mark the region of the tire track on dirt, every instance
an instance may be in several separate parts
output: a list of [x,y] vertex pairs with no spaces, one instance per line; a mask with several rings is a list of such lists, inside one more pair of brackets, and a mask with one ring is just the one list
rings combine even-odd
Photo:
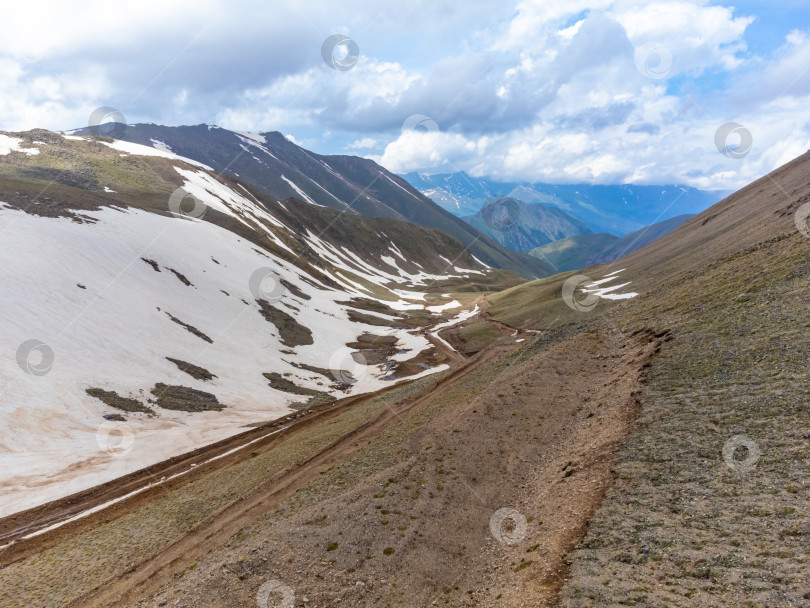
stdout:
[[127,571],[70,603],[71,608],[93,608],[105,606],[118,606],[141,598],[168,582],[174,574],[185,569],[211,550],[225,542],[245,526],[258,518],[318,477],[321,473],[344,461],[363,447],[383,434],[389,427],[435,396],[436,390],[446,390],[500,355],[506,348],[493,348],[467,360],[450,376],[441,380],[423,393],[392,407],[386,408],[374,419],[344,435],[300,465],[274,476],[250,495],[234,501],[202,521],[183,537],[158,553],[143,559]]

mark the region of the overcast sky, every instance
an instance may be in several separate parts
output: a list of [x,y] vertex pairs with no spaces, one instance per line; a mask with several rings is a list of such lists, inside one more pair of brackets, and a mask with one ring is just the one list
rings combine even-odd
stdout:
[[[368,155],[394,172],[465,172],[498,179],[572,183],[680,183],[708,189],[737,188],[810,148],[810,2],[791,0],[748,2],[600,0],[450,1],[366,1],[140,0],[56,2],[0,0],[0,18],[5,25],[0,41],[0,130],[16,131],[39,127],[59,130],[85,126],[94,108],[110,105],[129,120],[174,125],[207,123],[238,130],[283,132],[317,153]],[[356,61],[339,47],[324,60],[323,43],[336,33],[349,38],[359,51]]]

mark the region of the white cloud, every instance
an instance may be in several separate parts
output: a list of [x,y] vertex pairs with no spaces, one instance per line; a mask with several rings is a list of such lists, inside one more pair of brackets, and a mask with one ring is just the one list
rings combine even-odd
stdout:
[[350,149],[359,150],[363,150],[372,148],[376,147],[378,143],[374,138],[365,137],[364,138],[356,140],[347,146]]
[[[363,2],[268,3],[246,0],[237,11],[224,0],[123,0],[112,9],[100,0],[87,0],[80,14],[67,2],[35,0],[0,7],[0,18],[9,25],[0,41],[0,129],[23,130],[39,126],[58,129],[82,126],[97,105],[116,106],[129,120],[191,125],[211,121],[232,129],[294,132],[319,152],[380,151],[374,158],[392,170],[465,171],[511,180],[661,183],[674,182],[722,188],[739,186],[807,148],[810,131],[810,34],[785,31],[785,43],[770,56],[755,57],[747,49],[745,37],[753,16],[702,0],[573,0],[566,2],[523,0],[511,5],[472,0],[459,9],[457,3],[420,0],[373,9]],[[329,69],[320,58],[320,42],[338,30],[357,39],[361,58],[351,71]],[[727,159],[714,148],[714,131],[731,120],[744,124],[754,135],[754,148],[744,160]],[[662,78],[650,78],[636,68],[637,54],[649,44],[664,48],[672,60]],[[402,122],[418,113],[437,122],[439,133],[401,133]]]

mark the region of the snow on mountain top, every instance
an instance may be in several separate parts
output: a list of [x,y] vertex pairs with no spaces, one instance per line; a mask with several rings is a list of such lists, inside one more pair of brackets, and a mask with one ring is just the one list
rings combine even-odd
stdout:
[[197,161],[176,155],[176,154],[155,148],[121,140],[115,140],[112,142],[101,141],[101,143],[119,151],[129,154],[144,156],[153,156],[182,161],[208,170],[213,171],[212,168]]
[[236,131],[232,131],[236,134],[260,144],[264,144],[267,143],[266,138],[259,133],[248,132]]

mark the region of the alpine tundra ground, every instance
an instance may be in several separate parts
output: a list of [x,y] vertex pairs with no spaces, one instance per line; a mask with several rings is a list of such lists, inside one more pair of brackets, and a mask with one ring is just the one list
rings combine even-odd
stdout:
[[[472,355],[445,371],[361,400],[344,412],[286,435],[284,439],[162,495],[109,521],[7,565],[0,573],[3,606],[537,606],[810,606],[807,460],[810,345],[806,305],[810,289],[809,239],[796,225],[810,199],[807,154],[692,219],[672,233],[612,265],[585,269],[586,281],[570,272],[484,296],[479,317],[440,335]],[[638,296],[615,302],[593,299],[581,288],[616,272]],[[567,303],[561,295],[571,279],[579,284]]]

